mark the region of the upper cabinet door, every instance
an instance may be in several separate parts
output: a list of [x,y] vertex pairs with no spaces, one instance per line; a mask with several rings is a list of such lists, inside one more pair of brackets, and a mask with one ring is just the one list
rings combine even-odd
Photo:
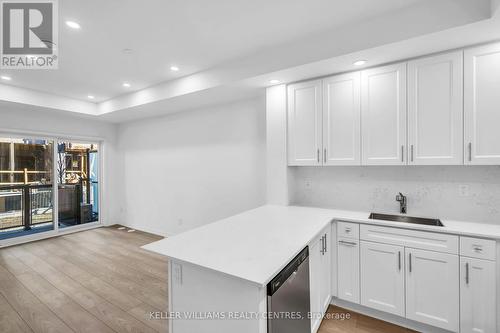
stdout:
[[445,54],[415,60],[408,63],[408,134],[409,164],[418,165],[456,165],[463,164],[463,71],[462,50]]
[[499,109],[500,101],[500,43],[466,49],[464,55],[464,88],[465,142],[465,164],[500,164],[500,132],[497,125],[500,124],[500,113]]
[[362,161],[364,165],[406,165],[406,122],[407,118],[406,101],[406,63],[396,64],[362,71],[361,77],[362,143]]
[[328,78],[323,81],[323,99],[324,103],[323,108],[323,165],[361,165],[360,120],[360,72],[349,73],[349,74],[333,76]]
[[288,86],[288,164],[298,166],[322,165],[322,80],[315,80],[293,84]]

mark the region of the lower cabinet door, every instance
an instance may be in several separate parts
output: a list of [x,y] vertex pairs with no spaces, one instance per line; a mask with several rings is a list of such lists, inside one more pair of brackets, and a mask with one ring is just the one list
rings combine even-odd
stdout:
[[459,260],[458,255],[448,254],[416,249],[405,248],[406,260],[406,318],[455,332],[459,331]]
[[378,310],[401,316],[405,316],[404,271],[404,247],[384,244],[361,241],[360,253],[361,267],[360,277],[361,291],[361,304]]
[[338,277],[338,298],[355,303],[360,303],[359,266],[359,244],[358,240],[339,238],[337,250],[338,259],[337,263]]
[[461,333],[496,333],[496,281],[495,262],[484,260],[461,257],[460,270],[460,296],[460,309]]

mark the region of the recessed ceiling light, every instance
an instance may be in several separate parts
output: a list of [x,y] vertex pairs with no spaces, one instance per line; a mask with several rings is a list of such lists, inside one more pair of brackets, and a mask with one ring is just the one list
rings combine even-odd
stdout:
[[122,86],[127,88],[131,87],[131,84],[127,82],[124,82],[122,85]]
[[281,83],[281,81],[276,79],[273,79],[268,82],[271,84],[277,84]]
[[0,76],[1,79],[7,81],[11,81],[12,79],[11,77],[6,75],[1,75],[3,76]]
[[179,68],[176,66],[171,66],[170,69],[172,71],[179,71]]
[[92,95],[90,95],[86,96],[90,99],[94,99],[96,97]]
[[366,64],[367,61],[365,60],[360,60],[356,61],[352,64],[356,66],[361,66],[365,64]]
[[71,28],[74,29],[80,29],[81,27],[79,23],[72,21],[66,21],[66,25]]

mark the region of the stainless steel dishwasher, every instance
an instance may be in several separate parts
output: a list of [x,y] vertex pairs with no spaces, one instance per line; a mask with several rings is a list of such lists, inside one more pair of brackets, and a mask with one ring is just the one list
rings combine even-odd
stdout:
[[311,330],[311,321],[309,316],[310,308],[309,271],[309,257],[308,246],[303,251],[292,260],[267,286],[268,333],[309,333]]

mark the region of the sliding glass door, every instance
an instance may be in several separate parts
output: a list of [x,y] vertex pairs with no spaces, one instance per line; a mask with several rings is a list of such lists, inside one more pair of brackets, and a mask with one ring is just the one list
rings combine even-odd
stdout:
[[15,237],[49,231],[54,229],[53,194],[53,147],[54,141],[40,138],[30,138],[0,137],[0,240]]
[[21,242],[25,240],[6,241],[10,239],[25,236],[30,240],[39,238],[47,232],[57,234],[60,229],[68,230],[81,226],[99,222],[100,210],[100,142],[88,142],[26,136],[18,136],[0,135],[0,245]]

